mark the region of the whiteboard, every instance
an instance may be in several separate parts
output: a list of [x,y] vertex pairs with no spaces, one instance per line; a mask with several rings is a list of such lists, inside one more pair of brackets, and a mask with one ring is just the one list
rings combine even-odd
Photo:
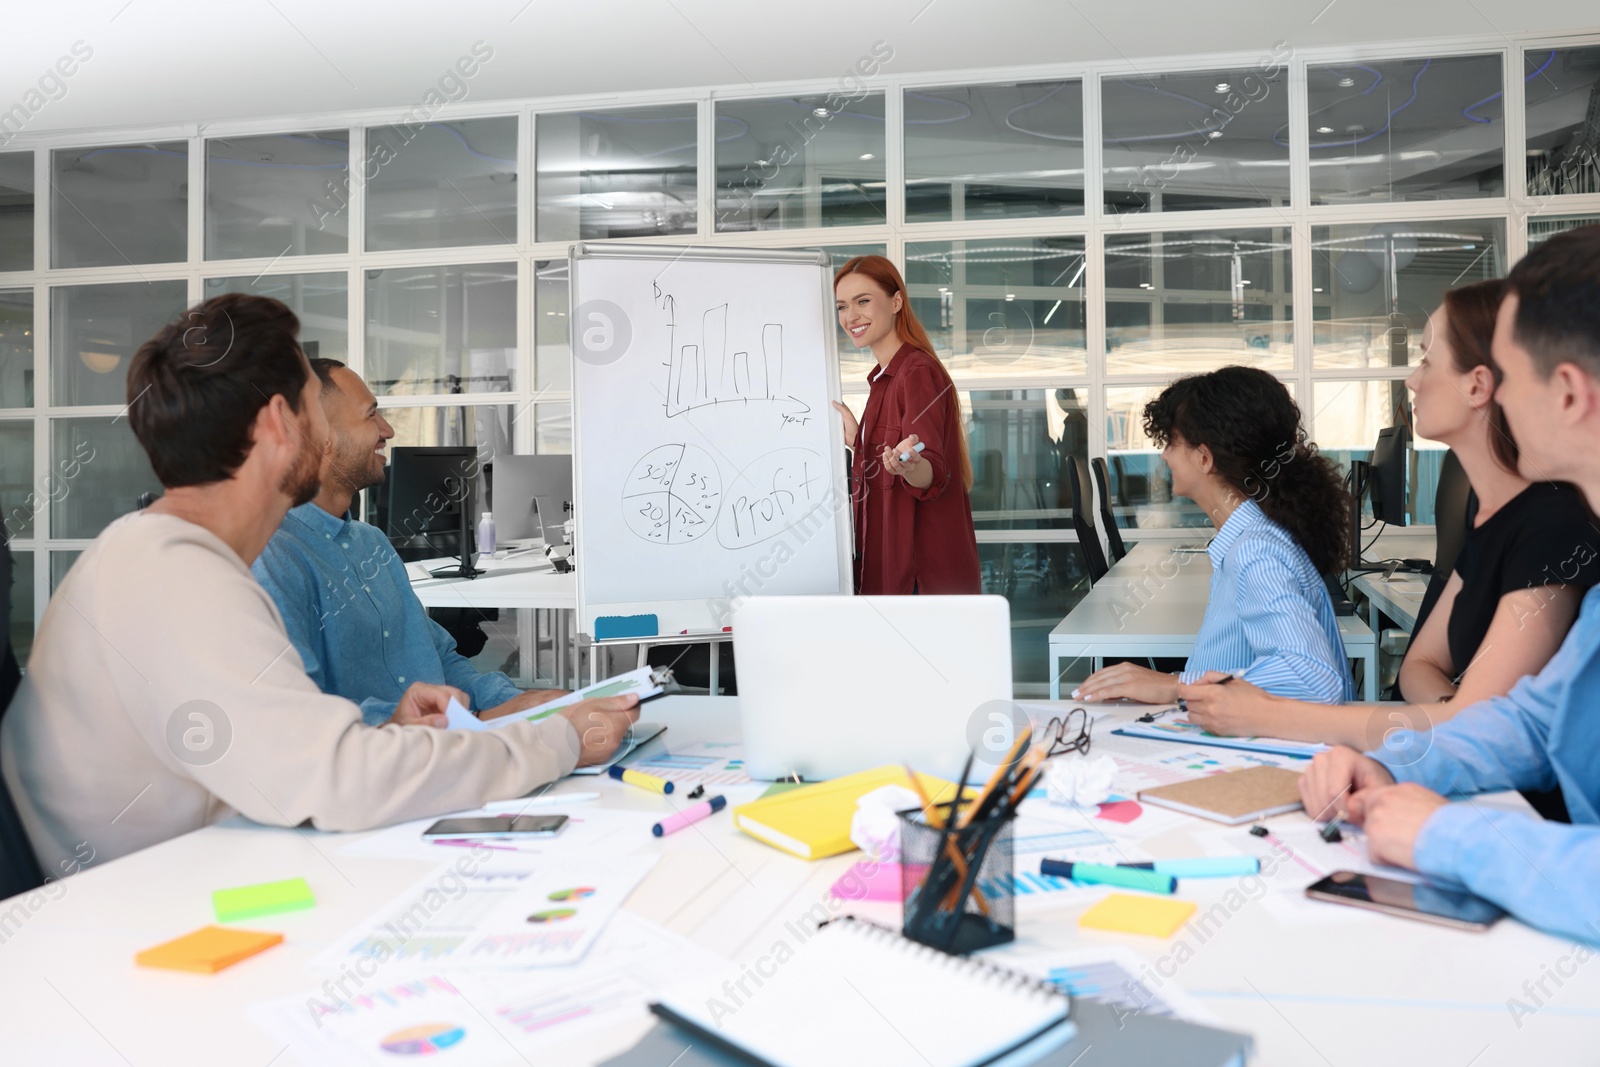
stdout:
[[730,624],[733,605],[748,596],[852,592],[851,517],[840,420],[829,404],[840,397],[831,272],[826,252],[580,245],[573,246],[569,264],[573,371],[575,545],[580,632],[593,634],[596,617],[655,614],[660,634],[717,631]]

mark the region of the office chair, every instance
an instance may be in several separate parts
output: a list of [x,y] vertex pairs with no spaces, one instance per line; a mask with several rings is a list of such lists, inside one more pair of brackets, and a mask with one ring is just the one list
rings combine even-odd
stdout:
[[[6,784],[0,779],[0,900],[37,889],[45,879]],[[0,720],[2,720],[21,678],[10,640],[10,593],[12,581],[12,558],[4,537],[0,537]]]
[[671,666],[676,682],[687,688],[710,690],[710,655],[712,647],[718,649],[718,688],[721,695],[737,695],[737,684],[733,645],[729,640],[688,645],[674,644],[653,645],[647,650],[646,663],[653,667]]
[[1092,584],[1097,583],[1105,576],[1109,567],[1100,544],[1093,519],[1093,491],[1088,466],[1075,456],[1069,456],[1067,470],[1073,526],[1077,534],[1080,548]]
[[[1477,511],[1478,502],[1463,469],[1453,451],[1448,450],[1440,466],[1435,498],[1436,548],[1433,571],[1411,632],[1413,636],[1420,631],[1448,583],[1468,529]],[[1402,700],[1398,678],[1385,696],[1387,700]]]
[[1436,544],[1434,566],[1412,633],[1418,632],[1441,595],[1450,577],[1478,505],[1476,496],[1454,451],[1447,451],[1440,465],[1435,501]]
[[1109,484],[1109,473],[1106,460],[1100,457],[1095,457],[1090,462],[1099,496],[1100,517],[1105,528],[1112,563],[1118,562],[1127,555],[1127,550],[1115,518],[1111,503]]

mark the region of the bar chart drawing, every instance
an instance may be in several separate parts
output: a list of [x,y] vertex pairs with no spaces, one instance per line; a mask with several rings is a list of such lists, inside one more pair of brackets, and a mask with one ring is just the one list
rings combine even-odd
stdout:
[[669,418],[714,405],[764,403],[778,406],[782,426],[810,413],[810,406],[784,390],[785,377],[784,326],[780,323],[761,323],[758,334],[730,340],[728,301],[711,306],[696,316],[679,307],[676,297],[652,282],[655,306],[666,313],[667,368],[664,411]]

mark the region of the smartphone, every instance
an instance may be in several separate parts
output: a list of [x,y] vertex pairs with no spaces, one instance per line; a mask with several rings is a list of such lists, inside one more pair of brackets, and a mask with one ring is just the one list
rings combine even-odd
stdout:
[[1465,930],[1484,931],[1506,913],[1494,904],[1468,893],[1348,871],[1336,871],[1305,889],[1309,898],[1357,906],[1393,915],[1421,920]]
[[439,820],[423,832],[423,837],[469,838],[496,838],[518,836],[552,837],[561,832],[568,821],[567,815],[519,815],[514,817],[485,817],[451,818]]

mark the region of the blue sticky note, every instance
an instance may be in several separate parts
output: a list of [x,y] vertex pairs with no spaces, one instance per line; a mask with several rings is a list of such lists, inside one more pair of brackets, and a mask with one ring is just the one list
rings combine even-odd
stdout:
[[616,640],[659,636],[658,616],[653,613],[627,616],[598,616],[595,620],[595,640]]

